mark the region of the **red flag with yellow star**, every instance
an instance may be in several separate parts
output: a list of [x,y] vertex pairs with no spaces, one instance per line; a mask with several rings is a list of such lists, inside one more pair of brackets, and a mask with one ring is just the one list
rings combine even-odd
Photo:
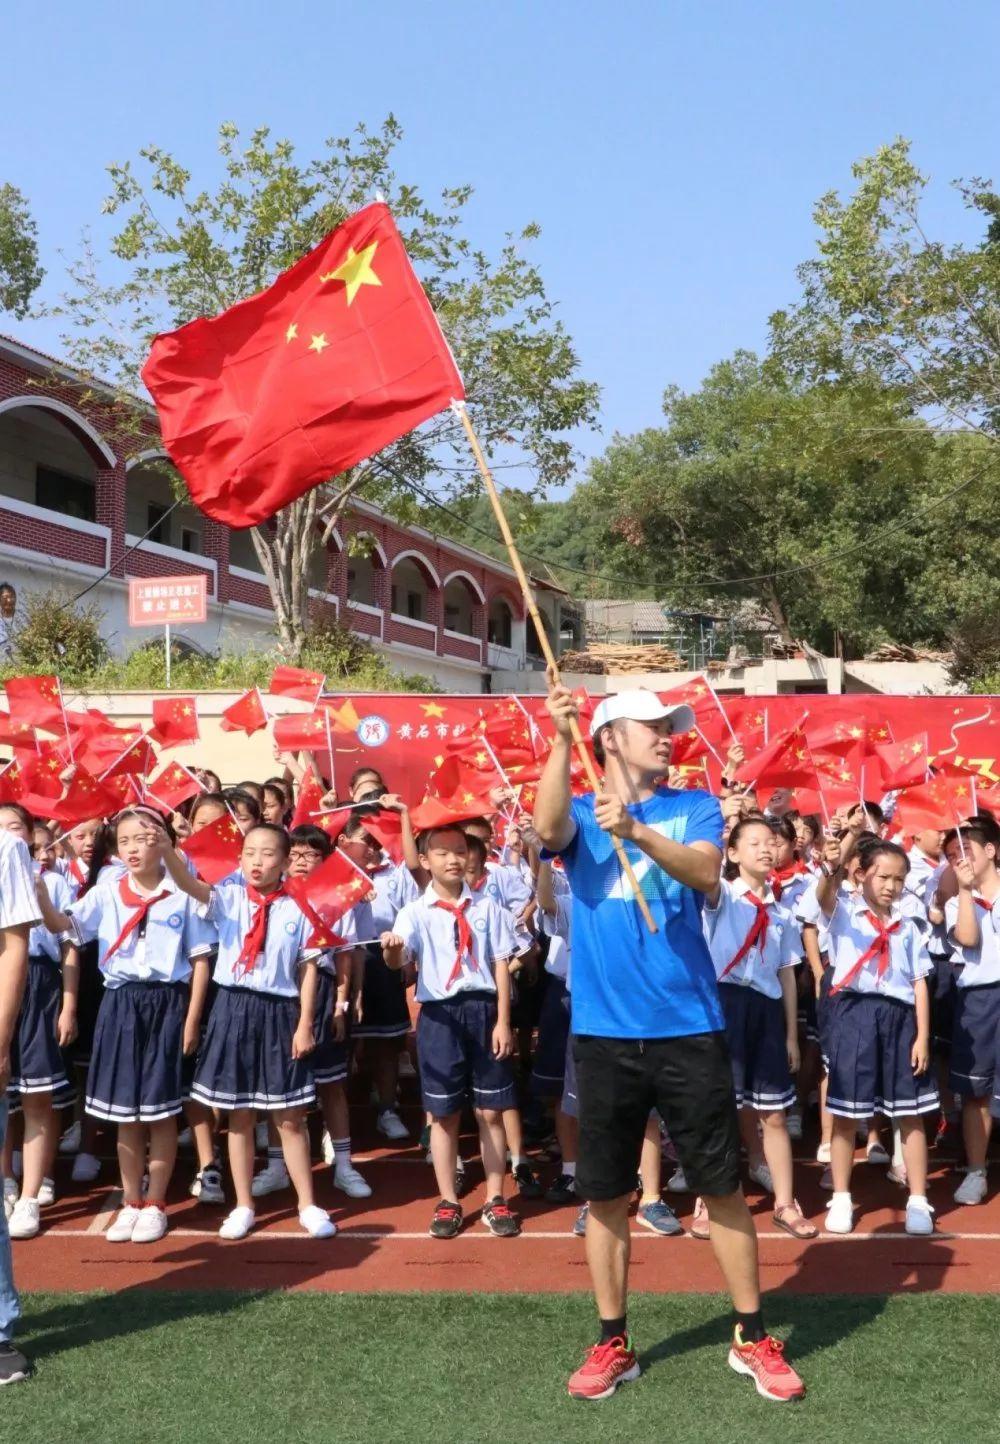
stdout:
[[377,452],[464,395],[464,386],[437,319],[414,272],[388,206],[375,202],[346,220],[267,289],[211,319],[201,318],[156,339],[141,374],[157,406],[164,446],[187,483],[192,499],[207,515],[236,528],[260,523],[307,491]]
[[148,732],[149,738],[163,748],[192,743],[199,740],[200,735],[197,714],[196,700],[194,696],[155,698],[152,704],[153,725]]

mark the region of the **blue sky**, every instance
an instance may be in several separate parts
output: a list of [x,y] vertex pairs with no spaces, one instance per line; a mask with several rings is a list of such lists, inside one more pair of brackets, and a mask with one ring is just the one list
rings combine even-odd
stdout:
[[[463,181],[476,186],[469,230],[486,247],[530,219],[543,226],[537,257],[588,375],[602,385],[601,435],[580,438],[584,452],[598,451],[612,434],[658,423],[664,386],[695,387],[711,364],[741,346],[762,347],[769,312],[795,297],[794,268],[813,248],[812,203],[824,190],[849,184],[851,161],[900,133],[913,139],[915,160],[935,181],[927,220],[942,235],[970,234],[946,183],[958,175],[999,176],[1000,88],[996,84],[1000,10],[992,0],[943,6],[896,0],[673,2],[647,0],[408,4],[392,0],[220,4],[175,0],[164,6],[50,2],[20,7],[4,21],[4,108],[0,176],[24,189],[35,211],[52,289],[57,286],[61,249],[74,253],[84,224],[100,235],[105,165],[156,141],[210,183],[217,171],[216,125],[231,119],[247,130],[264,122],[311,154],[324,138],[393,111],[406,130],[397,170],[427,191]],[[51,349],[59,346],[57,322],[16,323],[0,316],[3,328]]]

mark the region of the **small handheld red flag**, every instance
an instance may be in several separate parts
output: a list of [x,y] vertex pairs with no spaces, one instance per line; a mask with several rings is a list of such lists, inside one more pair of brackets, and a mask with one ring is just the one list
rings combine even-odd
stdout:
[[325,682],[324,674],[314,671],[279,664],[274,670],[268,688],[270,694],[290,697],[308,701],[315,707]]
[[58,679],[50,674],[10,678],[4,684],[8,700],[12,722],[40,728],[46,731],[61,733],[65,731],[64,710]]
[[268,719],[258,688],[254,687],[248,691],[234,703],[221,712],[220,725],[223,731],[243,731],[249,736],[267,726]]
[[234,819],[228,814],[196,830],[179,846],[179,850],[191,859],[202,879],[212,886],[237,868],[243,845],[243,835]]
[[174,812],[188,799],[195,796],[203,790],[202,786],[197,777],[179,762],[175,760],[166,765],[155,777],[148,780],[145,786],[144,795],[169,812]]
[[195,696],[155,698],[152,705],[153,726],[149,731],[148,736],[161,747],[170,747],[191,743],[200,739]]

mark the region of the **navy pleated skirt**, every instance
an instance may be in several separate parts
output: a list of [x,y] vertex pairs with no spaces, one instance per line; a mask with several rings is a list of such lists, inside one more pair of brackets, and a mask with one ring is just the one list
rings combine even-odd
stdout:
[[833,1115],[863,1120],[878,1112],[891,1119],[935,1111],[939,1105],[938,1091],[929,1073],[914,1075],[910,1055],[916,1038],[915,1008],[890,996],[843,991],[830,999],[828,1109]]
[[402,970],[391,970],[386,964],[379,943],[366,945],[365,954],[365,967],[362,1000],[362,1022],[353,1025],[353,1037],[390,1038],[404,1037],[410,1030],[411,1025]]
[[191,1092],[192,1100],[227,1111],[241,1110],[274,1111],[307,1106],[314,1101],[315,1092],[309,1057],[292,1059],[292,1039],[298,1024],[300,1008],[299,997],[286,997],[238,987],[221,987],[212,1010],[198,1056]]
[[115,1123],[136,1122],[148,1123],[180,1114],[183,1102],[182,1073],[183,1032],[189,990],[186,983],[134,982],[106,989],[97,1016],[87,1081],[86,1111],[96,1117]]
[[732,1065],[737,1106],[763,1112],[778,1111],[791,1107],[795,1102],[796,1095],[787,1057],[786,1025],[783,1001],[765,995],[753,987],[723,982],[719,984],[718,991],[726,1024],[726,1037]]
[[347,1039],[338,1042],[333,1035],[333,1011],[336,977],[320,968],[318,975],[316,1010],[314,1022],[315,1049],[307,1060],[312,1073],[314,1083],[319,1086],[346,1081],[348,1072],[348,1046]]
[[32,957],[29,961],[26,990],[11,1045],[11,1071],[9,1088],[12,1094],[45,1093],[62,1094],[71,1087],[62,1053],[58,1045],[56,1030],[62,997],[60,965],[46,957]]

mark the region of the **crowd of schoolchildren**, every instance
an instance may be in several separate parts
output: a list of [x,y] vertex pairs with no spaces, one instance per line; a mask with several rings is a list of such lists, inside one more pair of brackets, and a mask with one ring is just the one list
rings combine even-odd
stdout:
[[[122,1191],[107,1239],[150,1243],[164,1236],[171,1179],[221,1212],[220,1237],[240,1240],[252,1230],[259,1198],[292,1189],[302,1230],[316,1238],[333,1236],[337,1226],[314,1197],[315,1150],[332,1170],[332,1189],[352,1199],[370,1198],[374,1186],[352,1162],[350,1097],[371,1097],[378,1134],[398,1151],[420,1144],[436,1180],[430,1234],[447,1239],[462,1230],[465,1161],[478,1150],[486,1182],[482,1223],[500,1237],[521,1231],[512,1196],[575,1206],[573,1232],[584,1232],[587,1206],[576,1194],[576,1107],[572,1060],[572,898],[558,857],[546,857],[512,794],[498,788],[493,815],[446,823],[413,836],[405,803],[368,767],[352,775],[339,837],[314,822],[288,829],[302,767],[291,758],[282,775],[226,788],[212,772],[197,772],[204,790],[170,817],[142,804],[60,833],[16,804],[0,805],[0,828],[24,840],[34,860],[40,921],[31,934],[28,984],[12,1050],[10,1130],[0,1167],[11,1236],[28,1240],[44,1226],[57,1153],[73,1155],[72,1183]],[[787,791],[763,798],[729,781],[742,756],[734,747],[720,789],[725,831],[723,876],[701,913],[725,1018],[750,1180],[773,1197],[773,1225],[802,1240],[818,1234],[796,1200],[793,1145],[816,1133],[828,1232],[849,1233],[857,1222],[850,1181],[857,1158],[886,1171],[885,1204],[906,1192],[905,1229],[915,1235],[934,1231],[927,1190],[929,1140],[965,1159],[956,1204],[983,1202],[1000,1030],[1000,824],[981,813],[956,830],[900,836],[874,800],[821,822],[797,812]],[[338,945],[322,947],[288,887],[323,865],[336,845],[369,877],[370,895],[337,921]],[[637,1223],[662,1236],[685,1231],[661,1193],[687,1190],[660,1119],[650,1116],[637,1178]],[[229,813],[244,833],[238,867],[213,886],[202,881],[175,843]],[[403,861],[392,862],[368,822],[387,811],[398,815]],[[102,1160],[99,1131],[116,1131],[118,1178]],[[418,1076],[423,1128],[401,1118],[400,1100],[415,1095]],[[696,1199],[689,1232],[708,1238],[708,1213]],[[471,1107],[479,1149],[461,1129]]]

